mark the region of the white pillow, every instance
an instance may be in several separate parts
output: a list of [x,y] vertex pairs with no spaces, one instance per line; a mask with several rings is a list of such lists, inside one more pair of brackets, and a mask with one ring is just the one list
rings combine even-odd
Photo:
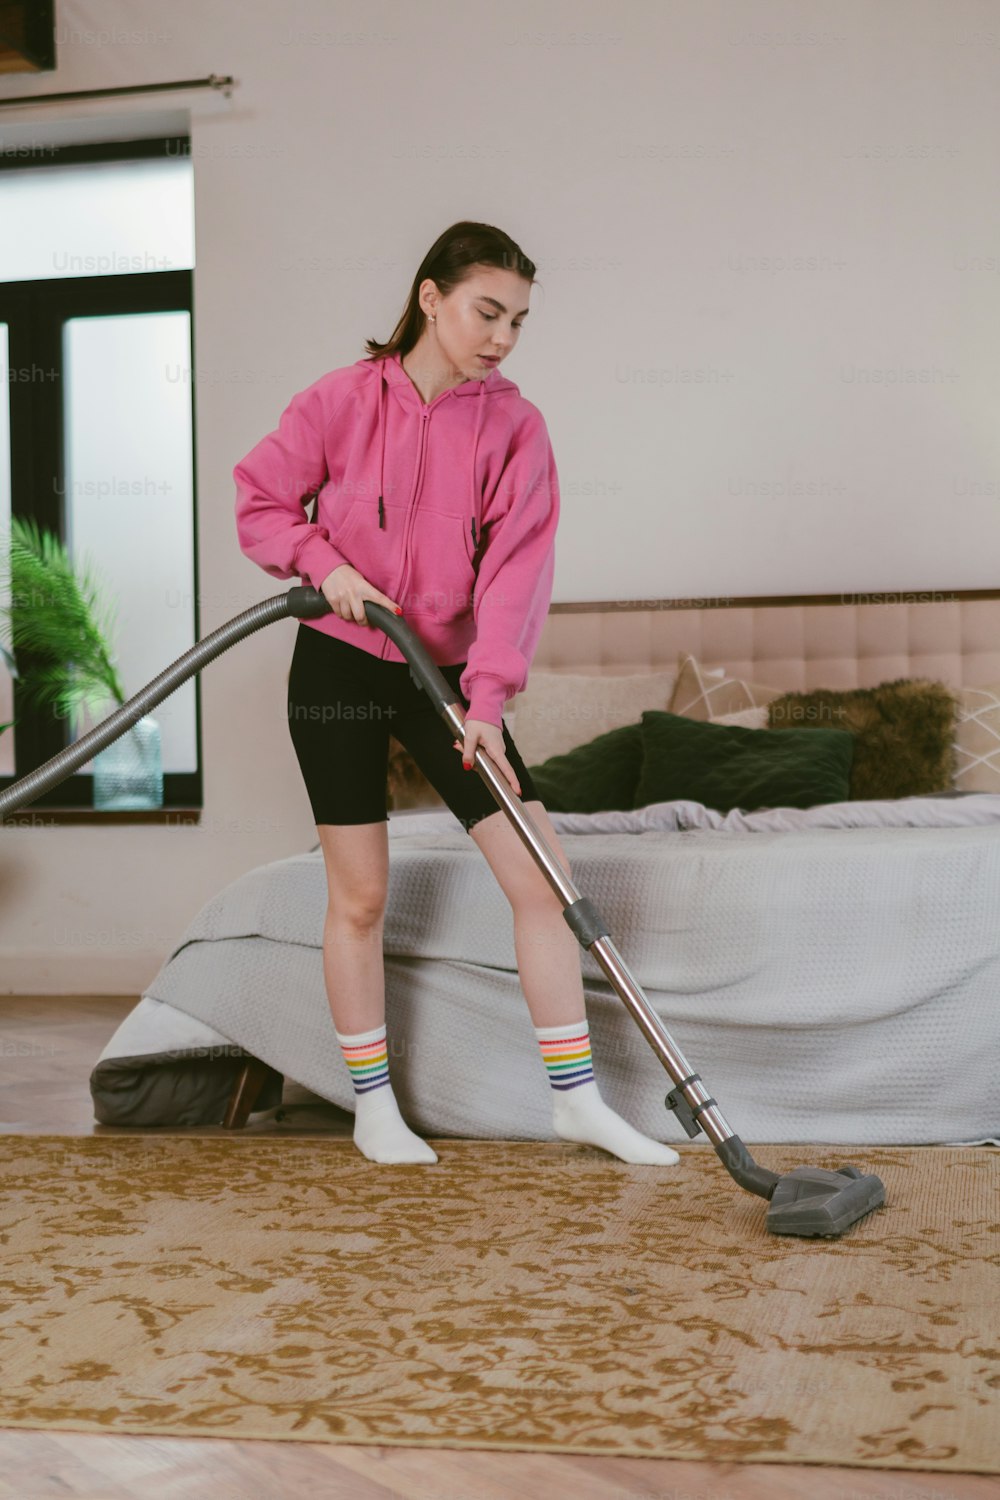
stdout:
[[644,709],[667,710],[676,684],[677,672],[616,674],[582,674],[537,670],[531,672],[524,691],[516,696],[502,715],[526,766],[537,765],[554,755],[563,754],[614,728],[640,721]]
[[711,723],[729,725],[758,729],[766,729],[768,725],[768,704],[716,716],[712,715]]

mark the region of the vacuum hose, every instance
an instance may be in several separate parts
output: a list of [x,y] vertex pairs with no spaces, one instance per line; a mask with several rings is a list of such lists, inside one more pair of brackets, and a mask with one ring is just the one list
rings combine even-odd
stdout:
[[[261,601],[196,643],[99,725],[24,777],[0,792],[0,817],[34,801],[123,734],[164,699],[224,651],[261,628],[285,617],[315,618],[332,611],[324,594],[312,587],[296,587],[283,594]],[[386,607],[366,600],[366,611],[376,611],[400,624]],[[413,640],[418,655],[422,645],[407,627],[407,650]]]
[[[32,772],[0,792],[0,816],[31,803],[128,730],[162,700],[228,648],[263,627],[283,618],[313,619],[332,612],[332,607],[322,592],[310,586],[297,586],[252,606],[196,643],[99,725]],[[438,713],[459,701],[420,639],[403,619],[372,599],[363,602],[369,623],[378,626],[394,641],[408,660],[411,678],[426,691]]]

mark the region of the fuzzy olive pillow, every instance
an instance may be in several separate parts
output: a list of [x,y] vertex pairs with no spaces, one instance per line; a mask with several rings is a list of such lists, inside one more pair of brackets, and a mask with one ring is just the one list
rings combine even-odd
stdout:
[[591,813],[610,810],[630,810],[634,804],[634,796],[642,761],[643,745],[641,724],[637,722],[607,731],[584,744],[529,768],[536,790],[547,811]]
[[851,800],[893,799],[945,791],[954,784],[956,720],[960,712],[959,701],[943,682],[916,679],[900,679],[870,688],[785,693],[768,703],[768,723],[771,730],[793,727],[804,732],[835,728],[850,731],[856,741],[849,796]]
[[682,715],[652,710],[642,713],[643,760],[635,798],[636,808],[663,801],[691,800],[725,814],[736,808],[748,812],[777,807],[805,808],[848,800],[854,736],[843,729],[819,729],[806,733],[796,729],[770,731],[691,720]]

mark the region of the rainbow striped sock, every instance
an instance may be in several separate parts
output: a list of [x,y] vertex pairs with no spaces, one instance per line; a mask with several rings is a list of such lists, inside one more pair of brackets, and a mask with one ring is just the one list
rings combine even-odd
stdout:
[[389,1076],[386,1040],[386,1023],[378,1027],[363,1033],[348,1035],[336,1034],[348,1067],[356,1096],[366,1095],[375,1090],[391,1084]]
[[581,1022],[561,1027],[534,1028],[552,1088],[560,1092],[576,1088],[587,1083],[596,1083],[593,1073],[588,1020],[584,1018]]

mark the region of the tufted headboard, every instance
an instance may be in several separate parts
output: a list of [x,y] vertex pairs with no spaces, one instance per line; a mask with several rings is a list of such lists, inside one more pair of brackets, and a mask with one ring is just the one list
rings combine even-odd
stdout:
[[679,652],[690,652],[707,666],[725,666],[734,674],[762,681],[786,691],[867,687],[909,676],[931,677],[953,687],[975,686],[1000,679],[1000,590],[869,595],[858,594],[690,600],[624,600],[552,604],[532,665],[534,669],[598,674],[660,671],[675,667]]

